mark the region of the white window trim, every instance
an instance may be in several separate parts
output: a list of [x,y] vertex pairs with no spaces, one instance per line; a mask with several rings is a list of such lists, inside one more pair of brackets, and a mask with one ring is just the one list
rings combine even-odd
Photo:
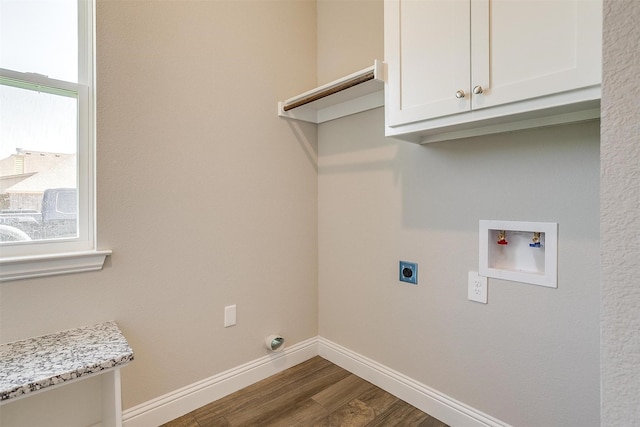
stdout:
[[94,250],[92,251],[51,254],[39,256],[17,257],[4,259],[0,260],[0,282],[22,279],[73,273],[101,270],[107,256],[111,254],[111,250]]
[[[111,250],[97,250],[95,199],[95,70],[94,65],[95,35],[95,15],[94,0],[78,0],[78,19],[79,35],[78,58],[78,85],[72,85],[74,91],[78,90],[79,115],[78,120],[78,180],[79,236],[75,239],[40,242],[21,242],[14,245],[3,247],[0,256],[0,282],[29,278],[98,270],[102,269],[106,257],[111,254]],[[44,92],[49,88],[65,88],[65,83],[36,74],[15,72],[8,70],[0,70],[1,74],[6,77],[42,86]]]

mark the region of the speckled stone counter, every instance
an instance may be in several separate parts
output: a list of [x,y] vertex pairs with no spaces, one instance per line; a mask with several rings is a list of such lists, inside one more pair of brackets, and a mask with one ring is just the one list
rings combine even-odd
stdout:
[[52,386],[93,374],[101,373],[121,367],[133,360],[133,351],[114,321],[103,323],[0,345],[0,404]]

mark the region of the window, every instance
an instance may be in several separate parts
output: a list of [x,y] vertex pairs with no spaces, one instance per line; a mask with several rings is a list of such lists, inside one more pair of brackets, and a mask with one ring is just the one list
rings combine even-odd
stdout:
[[94,155],[95,133],[93,32],[94,24],[93,0],[0,0],[0,280],[5,280],[70,272],[99,269],[109,251],[96,252],[95,245]]

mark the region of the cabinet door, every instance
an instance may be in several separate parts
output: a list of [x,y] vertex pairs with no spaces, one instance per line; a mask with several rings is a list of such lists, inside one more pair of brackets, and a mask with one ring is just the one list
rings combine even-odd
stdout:
[[471,0],[472,77],[470,87],[480,86],[484,89],[482,95],[472,95],[472,106],[474,110],[547,95],[565,92],[600,84],[601,78],[601,52],[602,4],[600,0]]
[[[469,87],[470,83],[470,0],[385,0],[385,61],[387,65],[386,102],[387,125],[391,127],[416,121],[468,111],[470,107]],[[455,96],[458,91],[462,91],[466,96],[460,99]]]

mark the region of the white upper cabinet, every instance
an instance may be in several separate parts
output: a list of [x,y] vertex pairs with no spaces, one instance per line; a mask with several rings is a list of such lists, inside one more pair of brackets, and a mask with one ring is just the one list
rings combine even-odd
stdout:
[[403,135],[420,143],[593,118],[598,116],[601,75],[601,0],[385,0],[385,60],[387,67],[385,94],[386,135]]
[[470,1],[450,0],[435,1],[401,0],[385,1],[385,61],[387,65],[388,96],[386,102],[388,124],[392,126],[470,110],[470,103],[455,97],[457,90],[469,91],[471,63],[470,48]]

